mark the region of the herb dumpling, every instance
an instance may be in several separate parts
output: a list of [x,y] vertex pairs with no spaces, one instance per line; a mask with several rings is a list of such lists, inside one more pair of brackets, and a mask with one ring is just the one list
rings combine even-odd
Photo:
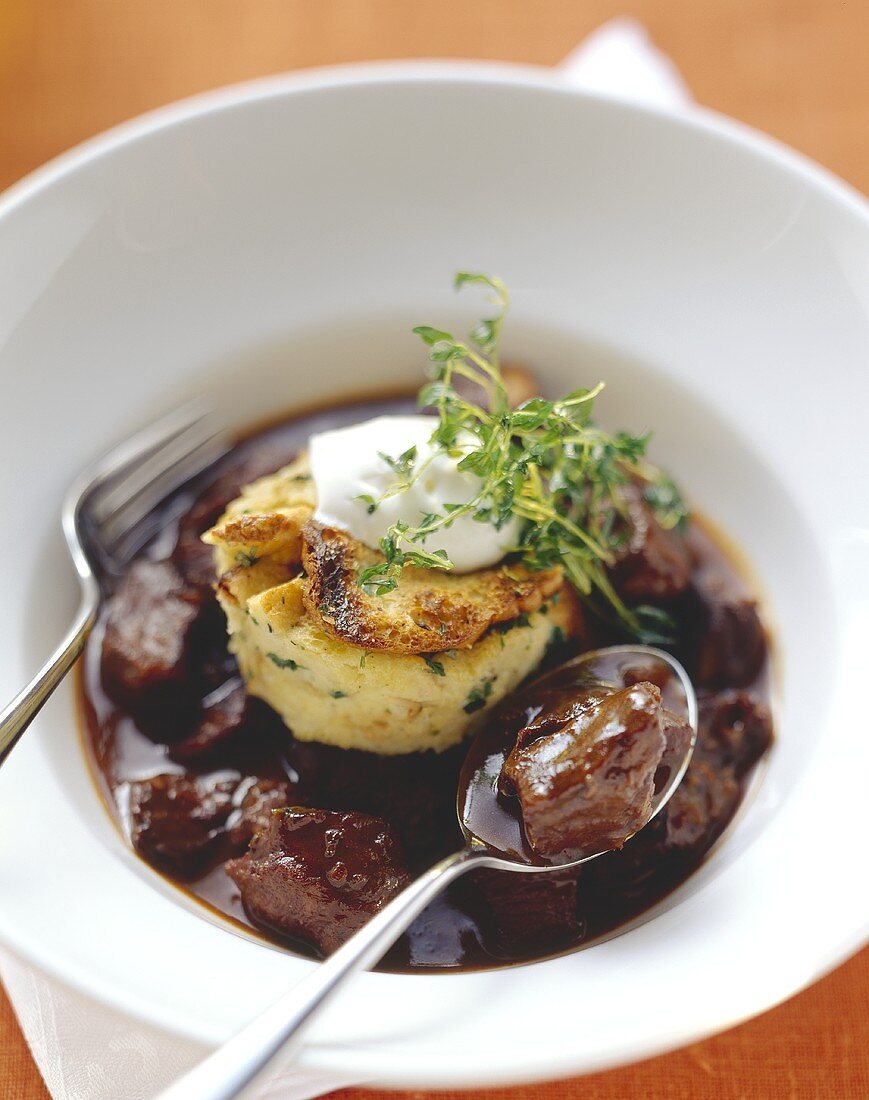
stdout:
[[298,738],[385,754],[445,749],[461,740],[473,722],[537,668],[552,641],[578,633],[582,620],[576,597],[558,569],[535,572],[507,565],[460,575],[425,569],[406,569],[396,589],[385,596],[369,596],[358,586],[358,569],[378,560],[378,555],[343,532],[313,522],[316,497],[305,457],[248,487],[204,539],[214,547],[219,601],[226,615],[230,642],[249,692],[267,701]]

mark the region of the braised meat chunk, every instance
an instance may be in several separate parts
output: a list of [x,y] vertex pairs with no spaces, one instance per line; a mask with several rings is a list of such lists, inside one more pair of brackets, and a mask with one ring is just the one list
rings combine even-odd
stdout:
[[297,799],[293,785],[288,782],[241,775],[232,769],[199,775],[164,773],[149,779],[131,782],[129,786],[130,828],[132,842],[139,854],[154,866],[188,880],[198,877],[227,858],[242,853],[253,836],[267,826],[270,812]]
[[308,942],[324,954],[331,953],[364,924],[409,882],[397,841],[386,821],[358,813],[292,807],[272,813],[265,829],[256,836],[246,856],[226,863],[226,870],[240,889],[245,908],[252,919],[269,929]]
[[224,502],[209,496],[196,503],[181,523],[175,548],[172,555],[173,561],[186,581],[192,585],[210,589],[215,579],[214,557],[211,548],[202,542],[201,534],[219,518],[224,506]]
[[190,736],[172,747],[171,754],[173,759],[182,763],[201,763],[214,757],[243,731],[252,702],[240,681],[221,698],[203,709],[195,728]]
[[644,498],[641,486],[633,483],[623,487],[621,493],[627,513],[624,523],[624,540],[616,562],[610,571],[613,584],[622,597],[630,602],[670,600],[684,593],[690,585],[693,565],[689,545],[679,530],[666,530],[658,521],[652,508]]
[[109,602],[101,659],[102,686],[113,701],[132,710],[139,717],[152,718],[179,708],[189,710],[189,695],[185,692],[192,635],[203,609],[201,594],[186,585],[172,565],[164,561],[139,560],[133,564]]
[[501,772],[501,792],[514,792],[519,801],[526,838],[536,854],[563,862],[589,853],[617,848],[646,824],[651,815],[656,773],[667,744],[660,689],[644,681],[619,691],[589,690],[565,721],[563,712],[550,717],[545,713],[520,732]]
[[732,598],[713,591],[698,590],[697,596],[700,604],[698,636],[696,640],[694,662],[696,683],[710,687],[742,687],[752,682],[762,669],[767,653],[766,637],[754,601],[740,598]]
[[[666,743],[666,752],[661,764],[666,763],[670,758],[681,761],[694,738],[694,733],[686,717],[678,715],[664,708],[661,715],[662,725]],[[668,776],[663,776],[664,782],[668,781]]]
[[773,739],[773,728],[769,710],[749,694],[742,691],[726,691],[702,701],[700,709],[700,726],[703,744],[713,751],[721,765],[732,768],[737,778],[741,780],[769,749]]
[[286,781],[263,779],[250,776],[240,782],[233,799],[233,811],[226,823],[228,846],[232,855],[242,853],[256,835],[267,828],[273,812],[291,805],[298,806],[302,803],[297,785]]
[[194,878],[220,860],[220,843],[226,821],[233,809],[233,797],[240,781],[236,772],[221,772],[200,776],[165,774],[130,783],[130,822],[132,843],[138,852],[151,864],[186,879]]
[[577,911],[577,889],[579,872],[559,870],[533,874],[517,874],[507,871],[485,870],[473,874],[474,885],[480,893],[492,931],[492,945],[499,955],[510,957],[541,949],[552,951],[576,938],[582,930]]
[[726,822],[730,820],[740,800],[740,787],[730,769],[718,769],[698,753],[666,808],[666,847],[671,852],[694,853],[698,854],[707,848],[722,830]]
[[468,750],[462,743],[441,753],[421,752],[388,756],[317,743],[294,741],[288,747],[288,761],[297,772],[305,777],[305,787],[316,805],[328,809],[357,811],[385,819],[395,831],[405,855],[412,864],[421,861],[424,866],[462,844],[455,809],[455,792],[459,769]]

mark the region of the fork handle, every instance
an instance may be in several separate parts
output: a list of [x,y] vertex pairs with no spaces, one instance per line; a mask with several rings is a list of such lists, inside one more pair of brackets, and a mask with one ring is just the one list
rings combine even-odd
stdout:
[[4,763],[23,733],[70,669],[81,652],[96,620],[98,604],[96,585],[83,577],[82,598],[74,620],[68,632],[58,647],[33,678],[11,701],[0,713],[0,766]]
[[447,857],[409,885],[314,971],[199,1064],[159,1095],[155,1100],[230,1100],[253,1083],[279,1053],[288,1060],[299,1046],[305,1030],[319,1012],[353,975],[374,965],[422,909],[450,882],[473,867],[501,864],[480,848],[468,847]]

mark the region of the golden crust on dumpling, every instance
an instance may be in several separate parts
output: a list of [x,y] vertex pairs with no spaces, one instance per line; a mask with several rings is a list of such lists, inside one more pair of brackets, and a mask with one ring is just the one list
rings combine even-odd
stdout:
[[320,619],[327,631],[355,645],[369,649],[409,654],[430,653],[466,648],[476,643],[490,627],[538,610],[544,601],[563,586],[561,569],[532,573],[523,567],[503,565],[466,574],[406,567],[395,590],[381,595],[369,595],[358,585],[359,570],[383,560],[381,556],[342,531],[309,521],[302,530],[302,562],[308,581],[304,599],[309,612]]
[[290,565],[298,565],[301,560],[301,534],[303,526],[313,515],[316,505],[316,494],[306,455],[302,455],[292,463],[274,474],[261,478],[243,490],[241,496],[231,503],[217,524],[203,535],[203,541],[215,547],[215,558],[218,575],[232,568],[237,564],[248,565],[267,557]]

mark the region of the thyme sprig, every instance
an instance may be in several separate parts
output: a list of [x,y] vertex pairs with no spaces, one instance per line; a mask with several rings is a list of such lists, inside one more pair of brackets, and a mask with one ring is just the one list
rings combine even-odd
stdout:
[[[500,338],[510,298],[501,279],[463,271],[455,277],[456,289],[474,285],[489,290],[495,313],[479,322],[463,342],[450,333],[427,325],[413,328],[430,350],[431,379],[419,392],[419,406],[436,410],[438,421],[430,441],[434,453],[446,453],[458,461],[458,469],[477,475],[479,488],[470,499],[445,505],[442,514],[427,514],[414,526],[400,521],[393,524],[379,543],[384,561],[360,571],[359,582],[367,591],[382,595],[394,589],[405,566],[450,570],[453,566],[444,550],[427,551],[421,546],[464,515],[501,530],[509,521],[522,520],[518,542],[510,549],[514,559],[533,571],[560,565],[581,596],[603,613],[614,617],[634,636],[651,642],[668,639],[667,615],[652,606],[627,607],[613,587],[608,574],[629,534],[625,486],[638,483],[661,524],[669,528],[682,523],[688,511],[673,481],[644,459],[649,435],[609,434],[593,422],[592,412],[604,383],[576,390],[555,401],[534,397],[512,410],[500,366]],[[364,500],[371,512],[384,500],[410,487],[426,470],[413,449],[396,458],[384,457],[398,478],[381,498]]]

